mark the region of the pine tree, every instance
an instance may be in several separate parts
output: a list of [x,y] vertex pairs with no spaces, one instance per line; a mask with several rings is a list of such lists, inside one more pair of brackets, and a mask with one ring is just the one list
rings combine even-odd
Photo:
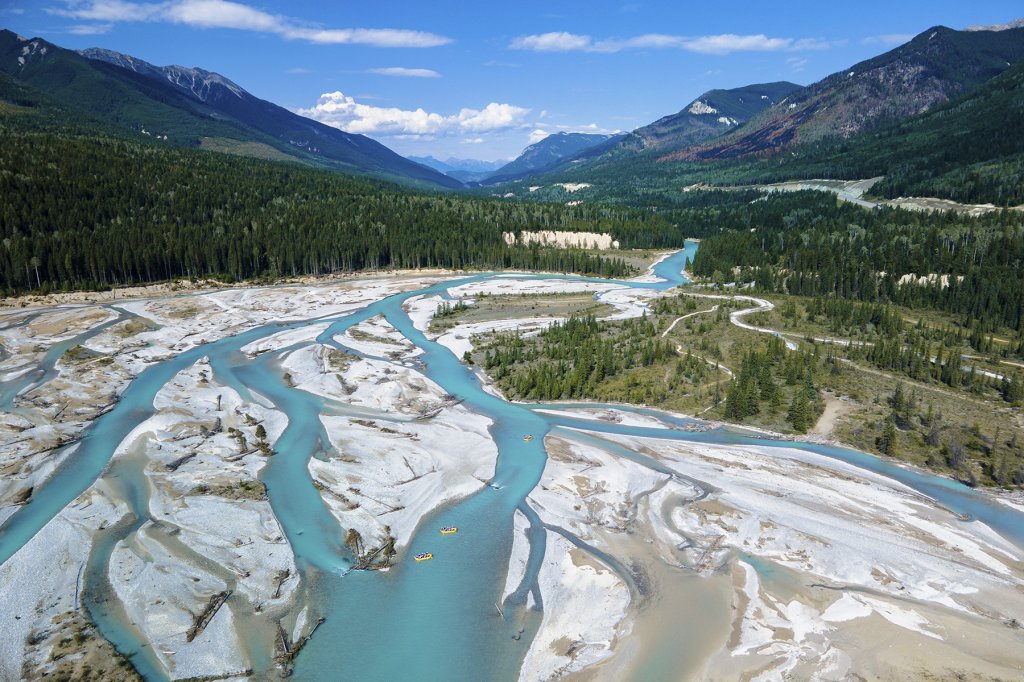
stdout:
[[885,421],[882,433],[880,437],[876,439],[876,446],[881,453],[892,456],[896,453],[897,430],[894,418],[891,413]]
[[789,408],[787,419],[797,433],[805,433],[810,426],[811,416],[810,408],[805,391],[799,390],[795,390]]
[[818,396],[813,377],[813,373],[811,368],[807,368],[805,375],[803,389],[807,400],[812,403],[816,401]]

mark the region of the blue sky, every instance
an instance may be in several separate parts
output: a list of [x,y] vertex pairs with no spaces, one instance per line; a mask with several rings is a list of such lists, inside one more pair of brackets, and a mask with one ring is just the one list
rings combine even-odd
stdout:
[[368,134],[403,154],[488,159],[512,157],[532,141],[559,130],[606,132],[629,130],[679,110],[707,89],[781,80],[805,84],[889,49],[937,23],[955,28],[1005,22],[1024,15],[1019,1],[966,2],[949,0],[916,3],[864,0],[855,4],[795,1],[790,3],[593,1],[469,3],[463,1],[373,2],[171,0],[0,0],[0,26],[71,48],[98,46],[128,53],[159,65],[199,66],[223,74],[256,95],[353,132]]

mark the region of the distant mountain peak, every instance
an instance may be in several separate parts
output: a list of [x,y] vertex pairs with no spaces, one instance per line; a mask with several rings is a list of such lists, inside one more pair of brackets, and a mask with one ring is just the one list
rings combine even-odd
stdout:
[[730,89],[717,89],[706,92],[692,102],[684,109],[633,131],[622,143],[624,148],[636,150],[672,150],[714,138],[744,122],[764,109],[784,100],[791,93],[799,89],[799,85],[787,81],[773,83],[756,84]]
[[87,125],[100,124],[102,130],[116,129],[176,146],[201,146],[216,151],[273,160],[291,161],[340,171],[385,177],[390,180],[450,188],[462,187],[462,182],[407,160],[369,137],[348,133],[307,118],[255,96],[224,76],[204,69],[175,66],[158,67],[135,57],[104,49],[68,50],[38,38],[26,39],[10,31],[0,30],[0,77],[11,77],[22,87],[46,96],[46,106],[54,113],[84,115]]
[[970,26],[964,30],[972,32],[983,31],[990,31],[997,32],[1024,27],[1024,18],[1020,18],[1003,24],[985,25]]
[[24,43],[17,52],[16,61],[19,68],[24,68],[29,61],[35,57],[41,58],[45,56],[53,45],[42,39],[38,38],[34,38],[30,39],[6,30],[3,32],[13,37],[19,43]]
[[425,156],[408,156],[409,160],[436,170],[461,182],[478,182],[483,180],[493,172],[507,163],[507,160],[486,161],[475,159],[468,159],[449,157],[444,160],[438,159],[431,155]]
[[171,65],[162,68],[168,80],[190,91],[200,99],[206,101],[213,86],[219,86],[224,88],[240,98],[249,93],[229,79],[217,73],[198,68],[193,68]]
[[[817,82],[793,92],[785,99],[750,118],[742,127],[716,139],[707,140],[665,155],[664,160],[732,158],[754,154],[770,154],[787,147],[833,138],[848,138],[888,121],[899,120],[924,112],[959,96],[996,76],[1024,57],[1024,22],[1015,22],[999,27],[983,27],[975,31],[959,31],[940,25],[925,30],[903,45],[832,74]],[[714,98],[705,95],[702,100],[717,107]]]
[[500,168],[484,181],[484,184],[494,184],[516,180],[549,170],[567,161],[578,154],[621,137],[619,134],[601,134],[562,131],[550,135],[526,147],[518,157]]
[[189,93],[200,101],[207,102],[214,94],[216,87],[221,87],[239,98],[244,98],[249,93],[229,79],[217,73],[198,68],[192,68],[175,65],[159,67],[132,56],[101,48],[87,48],[78,52],[83,56],[90,59],[106,62],[146,76],[165,79],[177,87]]

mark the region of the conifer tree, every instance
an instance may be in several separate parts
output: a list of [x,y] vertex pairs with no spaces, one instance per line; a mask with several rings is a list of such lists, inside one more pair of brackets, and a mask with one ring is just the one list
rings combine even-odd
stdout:
[[894,418],[891,413],[885,420],[882,433],[876,440],[876,446],[881,453],[892,456],[896,453],[897,430]]
[[810,408],[805,391],[797,390],[793,392],[793,397],[788,410],[787,419],[797,433],[805,433],[810,426],[811,416]]

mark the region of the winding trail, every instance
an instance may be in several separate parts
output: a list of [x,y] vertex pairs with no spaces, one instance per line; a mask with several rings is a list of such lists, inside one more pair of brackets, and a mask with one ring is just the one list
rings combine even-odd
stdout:
[[[666,330],[662,333],[661,338],[665,338],[674,328],[678,322],[698,315],[716,312],[720,308],[717,304],[707,310],[693,312],[676,318]],[[734,373],[727,367],[721,364],[720,362],[691,352],[692,356],[697,358],[715,369],[725,372],[727,376],[727,381],[734,379]],[[680,356],[684,355],[684,348],[677,344],[674,351]],[[702,414],[714,408],[714,404],[698,413]]]
[[661,337],[664,338],[673,330],[677,323],[684,320],[698,315],[716,312],[719,308],[718,303],[711,308],[707,310],[693,312],[676,318],[662,334]]
[[789,350],[798,350],[798,345],[781,332],[773,329],[750,325],[743,321],[744,317],[760,312],[766,312],[774,309],[775,305],[768,300],[750,296],[740,295],[703,294],[687,291],[686,296],[713,300],[736,301],[742,301],[755,304],[751,307],[730,312],[730,321],[734,326],[751,331],[772,335],[782,340]]
[[[770,328],[751,325],[743,321],[744,317],[760,312],[766,312],[774,309],[775,305],[768,300],[744,295],[734,295],[702,294],[688,291],[685,295],[696,298],[733,301],[746,301],[755,305],[730,313],[730,322],[739,328],[758,333],[769,334],[783,341],[788,349],[792,351],[798,350],[798,343],[789,337],[797,335]],[[848,347],[853,345],[874,346],[872,342],[854,342],[853,340],[834,337],[805,336],[799,337],[818,343]],[[969,373],[973,370],[975,374],[999,381],[1004,379],[1005,375],[973,367],[962,367],[962,371]],[[999,361],[1003,364],[1016,367],[1024,367],[1024,364],[1007,361]],[[982,359],[977,356],[962,354],[962,358],[971,360]],[[662,337],[679,321],[690,315],[676,319]],[[930,362],[935,363],[938,358],[932,357]],[[711,311],[698,311],[702,313]]]

